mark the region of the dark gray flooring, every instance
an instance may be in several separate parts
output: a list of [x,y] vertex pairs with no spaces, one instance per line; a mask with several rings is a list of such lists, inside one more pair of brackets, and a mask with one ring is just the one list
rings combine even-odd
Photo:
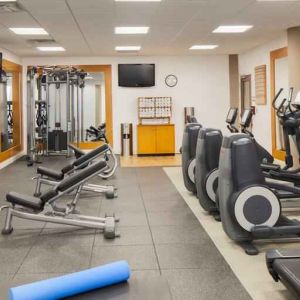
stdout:
[[[127,260],[132,269],[132,276],[129,282],[76,297],[71,299],[153,299],[157,300],[222,299],[251,299],[195,217],[161,168],[119,168],[114,179],[107,181],[118,187],[118,198],[114,200],[107,200],[103,197],[84,194],[79,203],[82,213],[96,216],[114,212],[120,217],[119,229],[121,237],[114,240],[105,240],[102,235],[94,230],[81,230],[66,226],[40,223],[14,219],[14,233],[8,237],[0,236],[0,299],[6,299],[7,291],[10,287],[92,267],[122,259]],[[35,168],[28,168],[24,161],[19,161],[0,171],[0,206],[4,204],[6,192],[12,190],[32,194],[34,185],[31,179],[35,172]],[[51,158],[42,165],[58,169],[66,163],[65,158]],[[0,222],[4,223],[4,216],[2,212]]]

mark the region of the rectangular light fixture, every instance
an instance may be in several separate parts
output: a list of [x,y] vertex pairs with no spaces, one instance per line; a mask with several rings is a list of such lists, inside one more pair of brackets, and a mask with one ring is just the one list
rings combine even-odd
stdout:
[[213,33],[241,33],[245,32],[249,30],[254,27],[251,25],[233,25],[231,26],[220,26],[213,31]]
[[114,48],[116,49],[114,50],[119,51],[139,51],[141,50],[141,46],[118,46]]
[[42,47],[38,47],[36,48],[40,51],[47,52],[62,52],[66,50],[62,47],[58,46],[43,46]]
[[115,0],[115,2],[160,2],[163,0]]
[[149,27],[115,27],[115,34],[147,34],[149,31]]
[[300,0],[255,0],[258,2],[299,2]]
[[48,35],[48,32],[44,31],[46,30],[42,28],[9,28],[11,31],[18,35]]
[[0,0],[0,4],[1,3],[7,2],[5,3],[10,2],[17,2],[17,0]]
[[215,49],[219,46],[217,45],[194,45],[188,49],[193,50],[210,50]]

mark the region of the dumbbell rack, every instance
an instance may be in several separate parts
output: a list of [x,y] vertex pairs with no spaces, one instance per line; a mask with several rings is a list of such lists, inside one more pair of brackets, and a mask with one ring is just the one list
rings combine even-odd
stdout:
[[139,124],[149,125],[156,124],[170,124],[171,119],[172,115],[172,97],[138,97],[138,110]]

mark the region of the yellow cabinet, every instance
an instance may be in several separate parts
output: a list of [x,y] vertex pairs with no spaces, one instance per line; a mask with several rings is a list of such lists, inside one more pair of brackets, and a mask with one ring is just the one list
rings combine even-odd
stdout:
[[175,126],[172,124],[167,124],[165,125],[137,125],[138,149],[138,155],[175,155]]

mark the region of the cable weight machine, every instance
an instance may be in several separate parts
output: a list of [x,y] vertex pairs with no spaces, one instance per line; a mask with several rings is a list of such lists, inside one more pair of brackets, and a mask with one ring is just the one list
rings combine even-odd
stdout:
[[39,156],[60,155],[64,155],[68,157],[71,155],[71,151],[67,145],[72,143],[78,145],[84,141],[84,96],[85,78],[87,74],[81,70],[73,67],[55,67],[32,67],[28,70],[27,79],[27,117],[28,139],[27,158],[29,166],[40,162]]

